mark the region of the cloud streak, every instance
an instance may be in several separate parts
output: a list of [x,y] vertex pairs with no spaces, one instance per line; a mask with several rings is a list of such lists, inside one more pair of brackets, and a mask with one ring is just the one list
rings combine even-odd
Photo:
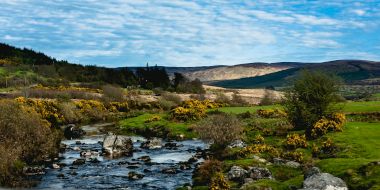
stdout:
[[[130,0],[120,0],[102,1],[98,0],[76,1],[45,0],[34,2],[23,0],[0,0],[0,22],[4,27],[0,28],[0,37],[3,42],[20,47],[29,47],[60,59],[86,64],[104,65],[108,67],[129,66],[142,66],[146,63],[171,66],[227,65],[254,62],[299,61],[308,62],[339,59],[346,55],[345,59],[367,59],[380,60],[375,43],[370,43],[369,38],[379,43],[380,39],[376,32],[379,31],[378,12],[373,3],[355,1],[349,2],[338,1],[331,3],[320,1],[304,4],[297,2],[270,1],[260,0],[255,1],[235,0],[231,1],[217,0],[163,0],[159,1],[147,0],[134,1]],[[353,53],[362,47],[360,53]],[[324,11],[329,8],[335,11]]]

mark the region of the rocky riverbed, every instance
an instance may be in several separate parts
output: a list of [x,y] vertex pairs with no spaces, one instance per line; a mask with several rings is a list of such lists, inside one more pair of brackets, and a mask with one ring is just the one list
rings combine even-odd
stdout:
[[101,124],[86,125],[81,127],[86,133],[84,136],[70,139],[63,138],[61,142],[67,145],[65,150],[59,155],[60,159],[45,166],[46,175],[36,175],[35,178],[42,178],[41,182],[37,185],[37,189],[174,189],[192,181],[192,172],[195,164],[202,161],[202,159],[195,160],[193,156],[197,154],[197,150],[203,149],[204,144],[198,140],[170,142],[162,141],[163,148],[155,149],[145,149],[140,147],[143,142],[148,140],[143,137],[131,135],[134,151],[132,155],[102,155],[102,143],[107,133],[114,132],[113,123],[105,123]]

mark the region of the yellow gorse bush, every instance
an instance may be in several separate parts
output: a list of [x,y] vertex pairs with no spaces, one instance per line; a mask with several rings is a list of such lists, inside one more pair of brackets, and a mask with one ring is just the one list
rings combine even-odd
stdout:
[[152,116],[151,118],[147,119],[144,120],[145,123],[157,121],[161,121],[161,118],[158,116]]
[[199,120],[206,114],[206,110],[202,109],[188,109],[181,107],[177,107],[171,111],[172,118],[174,118],[178,120],[184,120],[182,121],[193,120]]
[[82,100],[80,101],[75,103],[75,104],[79,110],[80,113],[82,113],[87,109],[93,109],[101,111],[107,111],[107,110],[103,103],[93,100]]
[[47,89],[54,90],[60,90],[58,91],[67,90],[73,90],[88,91],[94,93],[101,93],[104,91],[100,89],[94,89],[78,87],[71,86],[67,87],[63,86],[56,87],[48,86],[50,87],[45,87],[41,84],[37,84],[39,85],[32,87],[32,89],[44,89],[49,90]]
[[344,124],[345,118],[344,114],[338,113],[336,113],[331,116],[331,119],[322,118],[314,125],[311,135],[315,138],[316,138],[325,134],[331,131],[339,131],[339,132],[343,131],[342,127]]
[[256,134],[254,141],[256,142],[254,143],[262,144],[264,142],[264,138],[259,134],[257,136]]
[[303,153],[301,152],[293,152],[289,151],[287,152],[286,152],[282,154],[281,153],[281,158],[288,160],[299,162],[303,160]]
[[[22,98],[24,97],[20,97],[15,99],[15,101],[21,103],[25,106],[28,106],[34,110],[41,118],[46,120],[54,124],[58,123],[58,119],[64,121],[64,117],[58,113],[59,105],[60,104],[54,101],[39,100],[29,99],[31,98],[26,99]],[[23,108],[27,109],[29,108],[25,107]]]
[[302,148],[306,148],[310,145],[309,144],[306,140],[306,136],[305,134],[301,136],[298,134],[288,134],[287,137],[288,138],[284,141],[282,141],[282,145],[286,148],[289,149]]
[[288,115],[283,111],[282,111],[277,108],[273,109],[275,110],[269,109],[270,110],[262,109],[258,110],[258,114],[262,117],[267,118],[278,118],[285,117]]
[[270,136],[271,134],[271,130],[269,129],[263,129],[263,131],[261,131],[265,134],[263,135]]
[[183,102],[183,107],[190,108],[196,108],[200,109],[211,108],[225,107],[229,107],[229,104],[226,103],[212,102],[208,100],[201,101],[194,99],[188,99]]
[[268,152],[268,154],[272,157],[278,157],[279,152],[278,151],[277,149],[273,147],[260,144],[256,144],[252,146],[247,146],[246,148],[242,150],[238,150],[237,154],[238,154],[239,157],[245,157],[249,155],[249,154],[258,153]]
[[223,175],[223,174],[218,172],[214,178],[212,178],[212,180],[210,184],[208,186],[208,190],[229,190],[230,188],[230,184],[226,180]]

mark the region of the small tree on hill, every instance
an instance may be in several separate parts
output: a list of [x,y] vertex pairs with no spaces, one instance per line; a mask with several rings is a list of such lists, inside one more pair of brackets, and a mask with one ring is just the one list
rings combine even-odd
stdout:
[[288,85],[285,89],[284,97],[283,98],[284,108],[287,114],[289,122],[294,126],[296,130],[302,130],[306,129],[306,135],[310,136],[311,130],[317,121],[324,117],[328,116],[342,109],[344,105],[342,104],[338,104],[337,100],[338,94],[343,83],[341,78],[335,73],[324,72],[316,70],[314,71],[309,71],[305,69],[301,71],[299,78],[291,78]]

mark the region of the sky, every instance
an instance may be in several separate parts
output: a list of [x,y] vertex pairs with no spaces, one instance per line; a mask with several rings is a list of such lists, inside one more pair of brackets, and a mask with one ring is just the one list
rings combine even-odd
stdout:
[[354,59],[380,61],[380,0],[364,0],[360,1],[342,0],[318,0],[312,1],[288,0],[79,0],[0,0],[0,42],[22,48],[24,47],[42,52],[49,56],[72,63],[110,67],[139,66],[151,65],[188,67],[195,66],[228,65],[257,62],[320,62],[344,59]]

